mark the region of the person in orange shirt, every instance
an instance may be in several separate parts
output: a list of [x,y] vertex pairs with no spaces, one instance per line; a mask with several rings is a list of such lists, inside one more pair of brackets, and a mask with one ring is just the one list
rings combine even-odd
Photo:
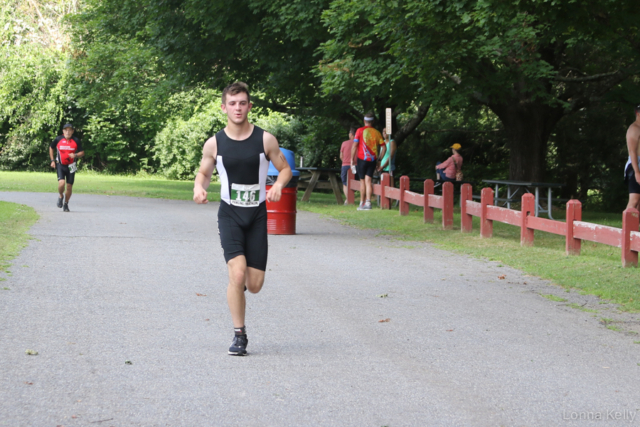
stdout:
[[[371,210],[371,198],[373,190],[372,179],[374,173],[379,164],[379,156],[380,146],[384,144],[383,138],[379,131],[372,127],[375,119],[372,113],[367,113],[364,118],[364,127],[359,128],[356,132],[352,149],[351,162],[352,169],[354,165],[354,158],[356,158],[356,171],[361,180],[360,203],[358,210]],[[364,189],[362,187],[364,181]]]

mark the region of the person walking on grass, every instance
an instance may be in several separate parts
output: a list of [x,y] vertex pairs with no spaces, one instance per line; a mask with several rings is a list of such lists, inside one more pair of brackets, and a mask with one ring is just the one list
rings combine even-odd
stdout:
[[[275,202],[280,201],[282,190],[292,177],[292,171],[274,136],[248,121],[248,114],[252,107],[248,86],[240,81],[226,87],[222,94],[222,111],[227,114],[227,126],[205,142],[200,167],[194,182],[194,201],[199,204],[207,203],[207,192],[214,168],[219,172],[221,187],[221,200],[218,212],[218,227],[220,239],[228,269],[229,281],[227,289],[227,299],[234,328],[234,339],[227,353],[236,356],[245,356],[248,342],[245,324],[246,298],[244,292],[259,293],[264,283],[268,249],[266,201]],[[267,193],[265,184],[270,160],[279,172],[277,180]]]
[[640,154],[640,104],[636,104],[635,109],[635,121],[629,127],[626,134],[626,140],[629,156],[628,160],[625,166],[625,179],[628,185],[629,197],[627,208],[631,208],[640,209],[640,170],[639,166]]
[[[63,208],[63,212],[70,212],[68,205],[71,196],[77,168],[77,160],[85,155],[80,140],[73,136],[74,132],[74,127],[68,123],[63,126],[63,135],[59,136],[50,144],[49,151],[51,162],[51,167],[57,169],[58,189],[59,196],[57,202],[57,208]],[[66,193],[65,190],[65,180],[66,182]]]
[[[341,174],[341,178],[343,185],[343,191],[345,195],[345,198],[348,198],[347,192],[347,188],[348,172],[351,166],[356,160],[352,157],[352,147],[354,143],[354,139],[356,131],[355,127],[351,127],[349,134],[349,140],[344,141],[341,146],[340,153],[340,158],[342,162]],[[345,206],[348,202],[345,200]]]
[[374,118],[373,113],[367,113],[364,118],[364,126],[356,130],[351,156],[351,166],[354,166],[353,159],[356,159],[356,171],[361,181],[360,186],[360,204],[357,210],[371,210],[371,198],[373,193],[372,178],[375,171],[379,164],[378,157],[380,147],[383,143],[382,136],[379,131],[373,128]]

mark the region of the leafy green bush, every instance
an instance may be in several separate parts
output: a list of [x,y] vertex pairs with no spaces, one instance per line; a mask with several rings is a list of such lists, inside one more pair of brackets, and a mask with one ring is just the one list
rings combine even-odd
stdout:
[[52,50],[43,49],[33,45],[24,44],[19,46],[3,46],[3,53],[0,57],[0,137],[0,169],[43,170],[49,166],[48,145],[55,138],[63,120],[67,100],[66,91],[68,76],[64,65],[65,55]]
[[227,119],[220,109],[220,103],[217,99],[205,105],[187,119],[180,117],[170,119],[167,124],[156,136],[152,150],[154,159],[158,162],[160,173],[171,179],[193,179],[197,173],[202,154],[202,147],[206,140],[219,130],[226,126]]

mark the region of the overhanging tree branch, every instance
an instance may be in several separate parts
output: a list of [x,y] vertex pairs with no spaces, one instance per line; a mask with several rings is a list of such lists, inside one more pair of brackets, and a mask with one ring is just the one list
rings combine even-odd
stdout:
[[426,105],[422,104],[419,105],[416,113],[405,125],[401,127],[399,131],[395,134],[394,139],[398,147],[406,138],[410,134],[411,134],[424,119],[429,111],[431,104]]
[[619,69],[613,72],[605,73],[589,76],[572,78],[566,77],[554,76],[553,80],[564,82],[579,82],[577,83],[584,82],[597,81],[605,79],[616,75],[622,72]]

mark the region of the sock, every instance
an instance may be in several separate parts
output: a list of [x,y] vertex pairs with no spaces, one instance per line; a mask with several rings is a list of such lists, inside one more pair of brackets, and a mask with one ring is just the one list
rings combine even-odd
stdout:
[[237,336],[242,335],[246,335],[246,327],[244,326],[240,328],[234,328],[235,335]]

